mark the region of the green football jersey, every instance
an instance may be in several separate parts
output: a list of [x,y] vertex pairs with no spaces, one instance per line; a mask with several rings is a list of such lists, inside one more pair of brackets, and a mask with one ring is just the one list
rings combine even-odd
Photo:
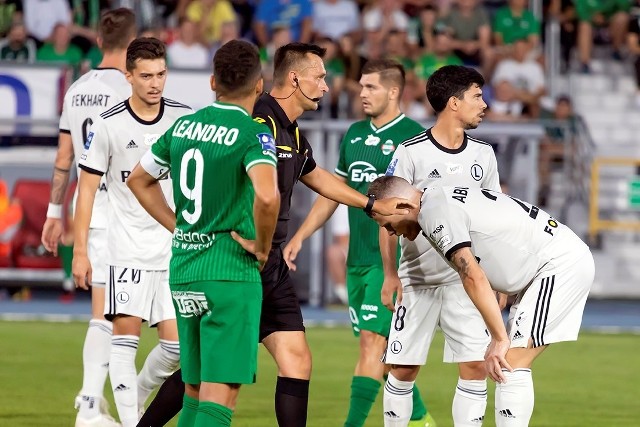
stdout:
[[255,122],[243,108],[230,104],[215,102],[210,106],[179,119],[151,148],[154,161],[160,166],[171,170],[176,217],[176,228],[173,235],[170,269],[170,284],[181,284],[202,281],[232,281],[255,282],[260,280],[257,259],[232,239],[230,232],[235,231],[244,238],[255,239],[255,225],[253,219],[253,206],[254,190],[247,173],[252,166],[266,164],[277,167],[274,138],[267,126]]
[[[346,179],[349,186],[366,195],[368,187],[376,178],[385,174],[396,147],[404,141],[424,131],[423,127],[418,123],[402,114],[380,128],[376,128],[369,119],[354,123],[348,130],[341,143],[339,160],[335,172]],[[381,265],[381,257],[378,237],[379,233],[377,224],[360,209],[349,207],[350,242],[347,262],[348,266]]]

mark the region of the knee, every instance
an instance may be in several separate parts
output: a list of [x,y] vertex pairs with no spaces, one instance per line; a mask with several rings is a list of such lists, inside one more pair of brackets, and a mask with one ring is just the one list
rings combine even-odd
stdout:
[[391,375],[398,380],[403,381],[415,381],[416,378],[419,372],[420,366],[396,365],[392,365],[390,371]]
[[362,330],[360,336],[360,359],[370,359],[374,358],[379,360],[382,356],[384,352],[386,345],[386,339],[385,337],[374,332]]
[[484,361],[476,361],[474,362],[465,362],[459,364],[459,375],[461,379],[468,380],[482,380],[486,379],[487,375],[486,369]]

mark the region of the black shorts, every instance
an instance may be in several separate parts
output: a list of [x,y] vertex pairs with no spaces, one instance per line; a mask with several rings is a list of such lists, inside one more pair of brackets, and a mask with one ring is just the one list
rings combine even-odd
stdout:
[[294,288],[289,275],[289,269],[283,257],[282,250],[279,246],[272,249],[267,262],[261,274],[263,289],[263,298],[259,338],[260,342],[273,332],[282,331],[305,331],[300,305]]

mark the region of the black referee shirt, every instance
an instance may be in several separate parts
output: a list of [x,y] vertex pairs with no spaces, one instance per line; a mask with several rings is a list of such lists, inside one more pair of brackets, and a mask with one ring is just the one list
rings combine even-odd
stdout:
[[258,100],[254,108],[253,114],[255,121],[266,124],[272,130],[276,143],[278,162],[278,184],[281,197],[281,202],[277,225],[273,239],[273,245],[279,245],[286,240],[290,215],[291,198],[294,186],[300,177],[309,173],[315,169],[316,163],[312,154],[312,149],[309,143],[299,130],[298,125],[295,121],[291,122],[276,100],[270,95],[265,93]]

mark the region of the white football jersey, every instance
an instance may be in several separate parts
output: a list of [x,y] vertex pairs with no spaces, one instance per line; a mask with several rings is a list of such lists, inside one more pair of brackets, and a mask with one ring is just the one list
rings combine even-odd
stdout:
[[[387,170],[387,174],[401,177],[407,180],[418,189],[456,185],[488,189],[500,191],[496,157],[491,145],[471,137],[465,134],[463,143],[458,149],[452,150],[441,145],[432,137],[431,128],[402,143],[397,149]],[[436,252],[424,236],[419,236],[413,243],[401,237],[400,242],[402,251],[398,273],[403,286],[430,286],[449,285],[460,281],[458,274]]]
[[427,189],[423,195],[418,221],[424,233],[440,256],[449,260],[454,251],[469,246],[494,289],[507,294],[515,294],[527,287],[538,274],[554,267],[554,260],[571,252],[584,250],[588,248],[573,231],[553,218],[550,214],[537,207],[496,191],[458,186]]
[[[84,145],[91,126],[99,115],[111,107],[127,99],[131,94],[131,87],[124,75],[120,70],[113,68],[98,68],[90,71],[79,78],[67,91],[64,98],[63,107],[59,125],[59,132],[70,134],[77,166],[84,149]],[[106,228],[107,224],[106,212],[107,206],[106,183],[103,178],[96,194],[90,228]],[[77,196],[77,192],[74,196],[74,205]]]
[[[108,191],[108,226],[107,264],[116,266],[150,270],[163,270],[168,268],[171,251],[171,234],[146,212],[126,185],[126,180],[140,159],[150,148],[153,143],[179,118],[193,112],[190,107],[162,97],[160,111],[156,119],[148,122],[137,116],[130,107],[128,99],[101,114],[87,137],[86,148],[80,159],[80,167],[87,172],[106,176]],[[171,181],[168,177],[160,182],[168,204],[173,206]]]

